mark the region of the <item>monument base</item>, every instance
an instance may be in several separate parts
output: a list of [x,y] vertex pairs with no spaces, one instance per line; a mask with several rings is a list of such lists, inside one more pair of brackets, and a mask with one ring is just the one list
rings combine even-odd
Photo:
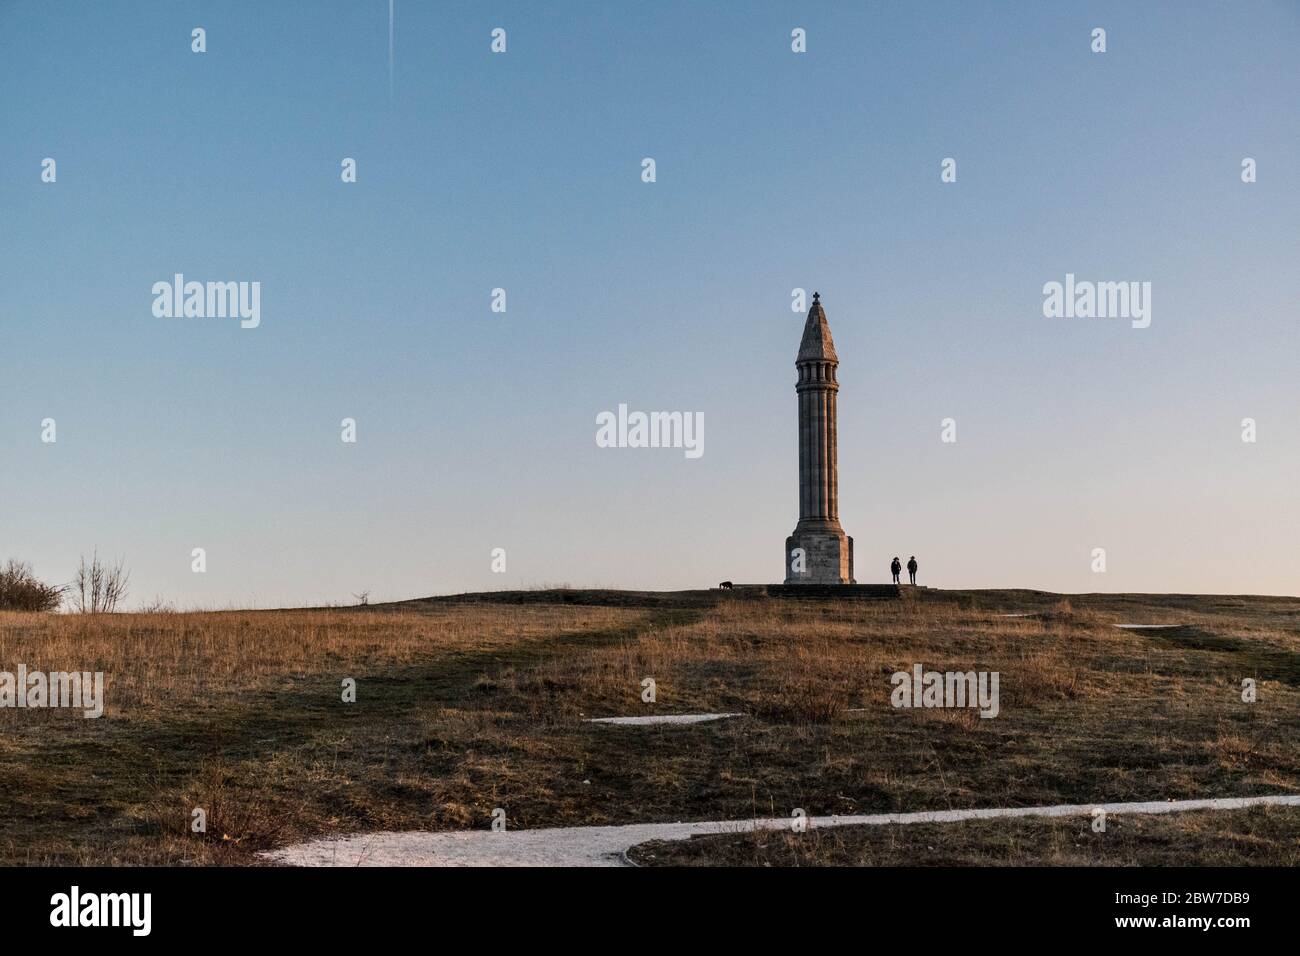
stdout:
[[[786,541],[785,564],[786,572],[785,585],[801,585],[854,584],[853,567],[853,539],[842,531],[820,530],[796,530]],[[802,549],[802,557],[795,552]]]

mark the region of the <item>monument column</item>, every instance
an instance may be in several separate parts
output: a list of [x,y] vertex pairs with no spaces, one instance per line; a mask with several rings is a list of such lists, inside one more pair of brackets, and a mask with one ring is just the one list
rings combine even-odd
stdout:
[[853,540],[844,533],[838,518],[837,419],[837,357],[826,316],[818,293],[814,293],[796,360],[799,419],[799,520],[793,534],[786,540],[785,584],[853,584]]

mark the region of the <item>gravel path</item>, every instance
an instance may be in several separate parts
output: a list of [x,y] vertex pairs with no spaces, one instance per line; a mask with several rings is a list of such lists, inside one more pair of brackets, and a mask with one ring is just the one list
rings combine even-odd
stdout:
[[[628,866],[625,854],[630,847],[652,840],[679,840],[699,835],[790,827],[791,819],[762,819],[758,820],[539,829],[496,832],[485,830],[446,832],[392,832],[323,839],[264,854],[270,861],[299,866]],[[1261,805],[1300,806],[1300,795],[1190,800],[939,811],[851,816],[808,817],[809,827],[905,824],[1037,816],[1056,817],[1090,815],[1098,807],[1110,814],[1153,814],[1205,809],[1238,809]]]

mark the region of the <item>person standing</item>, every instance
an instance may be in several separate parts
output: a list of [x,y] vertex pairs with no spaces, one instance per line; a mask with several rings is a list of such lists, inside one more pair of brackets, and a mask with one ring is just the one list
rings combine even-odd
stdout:
[[898,584],[900,583],[900,575],[902,568],[902,566],[898,556],[895,556],[891,563],[891,570],[893,583]]
[[907,565],[911,585],[916,585],[916,576],[918,568],[918,564],[915,555],[911,556]]

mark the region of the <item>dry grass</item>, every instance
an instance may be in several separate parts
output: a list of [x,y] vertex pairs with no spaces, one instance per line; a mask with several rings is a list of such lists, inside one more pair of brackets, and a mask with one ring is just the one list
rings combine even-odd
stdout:
[[[505,807],[514,827],[643,822],[788,814],[794,806],[816,814],[1243,795],[1300,789],[1300,600],[1136,595],[1059,597],[1028,592],[940,593],[901,603],[776,601],[739,592],[705,597],[547,592],[514,596],[511,603],[435,601],[366,609],[81,616],[0,614],[0,669],[101,670],[106,674],[106,714],[96,721],[65,711],[0,710],[0,863],[249,863],[254,851],[319,834],[363,830],[486,827],[493,807]],[[1001,672],[1001,714],[987,721],[969,710],[894,710],[889,675],[917,663],[928,669]],[[623,728],[586,724],[583,716],[736,710],[743,719],[688,727]],[[1111,622],[1186,622],[1178,631],[1123,631]],[[358,702],[342,704],[339,683],[347,676],[358,681]],[[1259,702],[1240,702],[1243,677],[1259,681]],[[209,814],[206,835],[188,830],[195,806]],[[646,676],[657,681],[656,703],[640,699]],[[1032,618],[999,618],[999,611],[1032,611]]]
[[[400,668],[450,655],[486,655],[496,648],[515,648],[562,634],[579,635],[619,626],[639,615],[619,609],[446,604],[422,610],[312,610],[92,615],[0,614],[0,662],[25,662],[29,669],[103,671],[108,683],[108,716],[148,714],[163,709],[203,707],[224,696],[275,690],[316,675],[356,676],[380,668]],[[0,729],[8,719],[28,716],[0,709]]]
[[647,843],[632,849],[628,857],[642,866],[1264,866],[1300,866],[1300,807],[1271,807],[1237,811],[1203,811],[1151,816],[1110,816],[1105,832],[1094,832],[1089,818],[1035,818],[894,826],[861,826],[808,830],[800,834],[782,831],[696,837],[688,841]]

